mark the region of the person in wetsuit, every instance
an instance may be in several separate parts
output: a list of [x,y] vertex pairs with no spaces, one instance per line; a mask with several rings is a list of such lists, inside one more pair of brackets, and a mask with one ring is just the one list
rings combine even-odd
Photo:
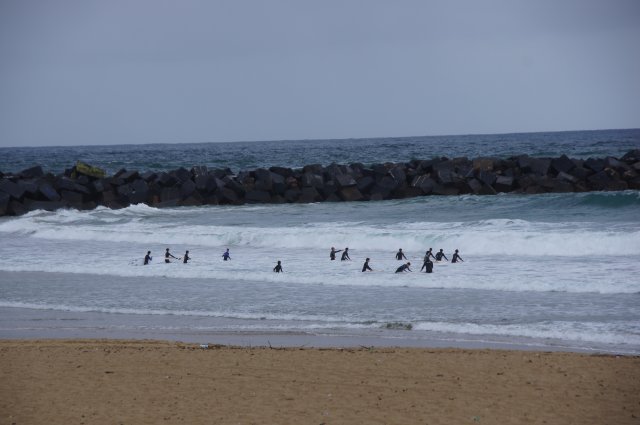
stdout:
[[230,258],[231,260],[230,255],[228,247],[225,252],[224,252],[222,256],[224,261],[230,260]]
[[[425,255],[423,264],[420,270],[421,271],[424,269],[429,269],[429,266],[432,270],[433,264],[431,261],[430,257],[432,257],[435,259],[431,253],[431,249],[427,251]],[[430,273],[430,271],[427,271],[427,273]]]
[[435,261],[435,257],[432,253],[432,248],[429,248],[426,254],[427,257],[429,258],[433,258]]
[[349,260],[349,261],[351,260],[348,254],[348,249],[350,248],[346,247],[341,257],[341,261]]
[[362,272],[368,271],[372,271],[372,270],[369,265],[370,258],[366,258],[364,265],[363,264]]
[[428,257],[424,265],[426,274],[427,273],[432,273],[433,271],[433,263]]
[[151,252],[152,251],[148,251],[144,258],[144,265],[148,265],[149,263],[152,259],[151,254],[150,256]]
[[436,257],[436,261],[442,261],[442,257],[443,258],[447,261],[449,261],[445,254],[444,255],[443,249],[439,249],[441,250],[437,253],[436,254],[435,259]]
[[406,262],[408,263],[404,264],[397,268],[397,269],[395,272],[395,273],[408,272],[406,271],[411,272],[411,270],[409,267],[411,263],[410,262]]
[[178,258],[174,256],[169,252],[169,248],[166,248],[165,257],[165,263],[171,263],[170,258],[178,259]]
[[188,256],[189,252],[188,250],[187,250],[184,255],[183,258],[183,263],[186,264],[187,264],[188,260],[189,260],[192,258]]
[[280,259],[279,261],[278,259],[277,264],[274,268],[273,271],[277,273],[283,272],[283,268],[282,267]]
[[456,249],[452,257],[451,263],[455,263],[459,261],[463,262],[462,258],[460,257],[458,253],[458,249]]
[[400,248],[398,252],[396,254],[396,258],[397,260],[401,260],[403,259],[407,260],[407,258],[403,252],[401,248]]
[[336,256],[336,253],[343,251],[341,250],[335,250],[335,248],[333,247],[331,247],[330,258],[330,260],[335,260]]

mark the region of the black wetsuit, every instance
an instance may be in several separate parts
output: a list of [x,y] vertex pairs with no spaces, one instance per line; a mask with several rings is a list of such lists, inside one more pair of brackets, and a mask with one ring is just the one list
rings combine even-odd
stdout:
[[146,256],[145,254],[144,261],[144,265],[148,265],[150,260],[152,260],[152,258],[148,253]]
[[398,260],[402,260],[403,259],[407,260],[406,256],[404,254],[400,249],[396,255],[396,259]]
[[437,261],[441,261],[444,256],[444,259],[448,261],[448,259],[443,252],[438,252],[435,257]]
[[362,272],[364,272],[368,270],[368,271],[372,271],[372,270],[369,266],[369,261],[367,261],[369,260],[365,261],[364,266],[363,264]]
[[279,263],[274,267],[273,271],[277,273],[283,272],[283,269],[280,263]]
[[452,263],[456,263],[459,259],[459,261],[463,261],[461,257],[460,257],[458,253],[454,253],[454,254],[451,261]]
[[226,252],[225,250],[225,254],[224,252],[222,256],[225,262],[226,261],[227,261],[231,259],[230,256],[230,254],[228,250]]
[[428,266],[428,263],[431,263],[431,267],[434,265],[432,264],[429,255],[431,254],[427,253],[424,258],[424,261],[422,266],[420,270],[421,271],[425,268],[429,267]]
[[425,272],[428,273],[432,273],[433,271],[433,261],[432,263],[429,259],[425,264],[426,269]]
[[165,253],[165,263],[170,263],[170,258],[172,258],[176,259],[178,258],[174,256],[167,251]]
[[183,263],[185,263],[185,265],[188,261],[189,259],[190,261],[191,257],[190,258],[186,252],[183,258]]
[[406,271],[411,271],[408,264],[404,264],[397,268],[397,269],[395,273],[400,273]]
[[330,258],[331,260],[335,260],[336,254],[337,253],[342,251],[343,250],[338,250],[332,249],[330,253]]
[[348,250],[345,250],[342,255],[341,257],[341,261],[350,260],[351,260],[348,254]]

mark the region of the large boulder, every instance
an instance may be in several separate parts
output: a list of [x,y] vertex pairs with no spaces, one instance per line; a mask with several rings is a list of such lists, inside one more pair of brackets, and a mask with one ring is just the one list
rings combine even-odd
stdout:
[[416,188],[421,190],[422,194],[428,195],[432,192],[437,183],[428,175],[421,175],[423,176],[418,176],[414,178],[411,184],[412,187]]
[[0,182],[0,190],[10,195],[13,199],[20,200],[23,196],[25,192],[25,187],[23,184],[17,183],[7,179],[2,179]]
[[525,173],[532,173],[538,176],[543,176],[548,174],[551,163],[551,160],[547,158],[535,158],[524,155],[519,157],[518,158],[517,163],[519,168]]
[[281,167],[270,167],[269,169],[271,172],[281,176],[285,178],[289,177],[293,175],[293,171],[291,168]]
[[183,182],[180,188],[180,191],[182,199],[185,199],[192,195],[196,190],[196,184],[191,180],[185,180],[187,181]]
[[301,183],[302,187],[312,187],[318,189],[324,186],[323,176],[319,174],[315,174],[311,172],[307,171],[308,172],[304,172],[301,178]]
[[407,181],[407,178],[405,170],[403,166],[399,165],[397,165],[389,170],[389,175],[395,180],[396,184],[396,188],[402,187],[406,185]]
[[628,188],[628,184],[625,181],[618,179],[616,173],[610,170],[603,170],[587,178],[587,180],[592,188],[596,190],[612,191],[625,190]]
[[82,194],[77,192],[65,190],[62,190],[60,193],[61,199],[68,204],[74,205],[80,205],[84,202],[83,196]]
[[640,162],[640,149],[635,149],[626,153],[621,159],[622,160],[628,163],[633,163]]
[[321,195],[315,187],[303,187],[301,191],[300,197],[298,198],[298,202],[303,203],[309,203],[318,202],[322,200]]
[[479,157],[481,158],[477,158],[472,161],[472,166],[473,170],[478,171],[493,171],[496,160],[495,158],[485,157],[486,158]]
[[514,186],[514,178],[511,176],[507,176],[501,175],[497,177],[495,182],[492,187],[498,192],[502,192],[506,193],[512,191]]
[[584,163],[584,167],[589,169],[596,173],[598,173],[604,169],[604,159],[598,158],[588,158]]
[[19,176],[23,179],[33,179],[38,178],[43,176],[44,174],[42,167],[39,165],[20,171]]
[[98,167],[95,167],[80,161],[77,161],[74,167],[75,173],[84,175],[95,179],[102,178],[106,177],[106,171]]
[[150,199],[150,195],[149,188],[146,182],[142,179],[138,179],[130,184],[131,191],[129,195],[130,202],[133,204],[149,203]]
[[52,202],[56,202],[60,200],[60,196],[56,189],[50,184],[46,182],[41,183],[38,188],[38,189],[43,198],[47,200]]
[[269,192],[262,190],[251,190],[246,193],[245,198],[246,203],[269,203],[271,200],[271,196]]
[[343,201],[349,202],[356,201],[360,201],[365,199],[361,192],[354,185],[349,187],[343,187],[338,193],[340,197]]
[[272,174],[268,169],[261,168],[254,171],[255,179],[255,189],[260,191],[271,192],[273,187],[273,183]]
[[338,187],[342,188],[353,187],[351,186],[356,186],[357,184],[356,180],[350,175],[344,174],[338,174],[340,175],[335,175],[334,181],[337,183]]
[[0,216],[3,216],[8,214],[8,210],[10,201],[11,200],[11,196],[5,192],[1,191],[0,192]]
[[358,190],[362,193],[366,193],[372,188],[375,183],[375,179],[371,176],[364,176],[357,180],[357,186]]
[[167,188],[163,188],[160,194],[160,200],[162,203],[175,200],[176,202],[182,199],[181,190],[179,187],[165,187]]
[[553,159],[551,162],[551,167],[557,175],[562,172],[564,173],[568,173],[575,167],[575,163],[565,155],[563,155],[558,158]]
[[301,195],[301,191],[299,189],[295,188],[290,188],[292,189],[287,189],[284,194],[284,198],[287,202],[292,203],[297,202],[297,201]]
[[20,202],[16,200],[11,200],[8,206],[7,213],[9,215],[13,215],[17,216],[25,214],[28,212],[27,208]]

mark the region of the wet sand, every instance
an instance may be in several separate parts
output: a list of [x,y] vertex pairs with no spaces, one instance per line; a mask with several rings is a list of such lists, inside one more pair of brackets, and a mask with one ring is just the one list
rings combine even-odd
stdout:
[[214,346],[204,349],[195,344],[132,340],[0,340],[0,422],[11,424],[75,423],[80,424],[232,423],[251,424],[338,424],[351,423],[374,424],[529,423],[564,424],[640,424],[640,357],[553,352],[414,348],[262,348]]

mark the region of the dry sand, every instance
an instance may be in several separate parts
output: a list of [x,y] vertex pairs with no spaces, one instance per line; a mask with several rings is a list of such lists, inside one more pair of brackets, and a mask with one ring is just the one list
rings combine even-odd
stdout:
[[489,424],[640,424],[640,358],[564,353],[489,350],[377,348],[345,349],[288,349],[216,347],[204,349],[194,344],[148,341],[78,340],[0,341],[0,424],[146,424],[169,423],[206,424]]

